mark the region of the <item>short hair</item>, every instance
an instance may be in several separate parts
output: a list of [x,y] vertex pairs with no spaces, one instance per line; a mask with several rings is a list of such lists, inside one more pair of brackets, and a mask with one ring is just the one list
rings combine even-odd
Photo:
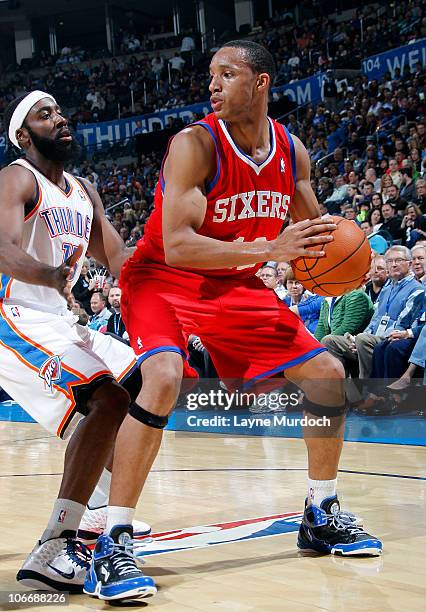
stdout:
[[245,57],[253,72],[260,74],[261,73],[266,73],[270,76],[271,84],[273,83],[276,73],[275,63],[272,54],[263,46],[250,40],[232,40],[222,45],[222,48],[229,47],[242,49],[244,51]]
[[3,123],[6,134],[9,140],[9,128],[11,119],[13,114],[17,107],[23,99],[27,97],[31,92],[24,92],[23,94],[17,97],[9,103],[4,112]]
[[107,298],[102,291],[103,290],[95,290],[92,295],[92,297],[96,295],[98,295],[105,304],[107,303]]
[[393,245],[387,250],[385,256],[386,254],[387,256],[390,251],[398,251],[404,254],[404,258],[408,261],[412,261],[412,257],[410,249],[405,246],[401,245]]
[[411,249],[411,253],[413,254],[414,250],[417,249],[423,249],[426,253],[426,245],[419,244],[415,244]]
[[283,278],[283,285],[286,286],[287,282],[290,280],[295,280],[295,275],[293,270],[291,266],[285,271]]
[[268,263],[267,263],[260,268],[260,273],[267,268],[271,270],[273,270],[274,273],[276,277],[278,273],[277,272],[276,266],[272,265],[271,265]]

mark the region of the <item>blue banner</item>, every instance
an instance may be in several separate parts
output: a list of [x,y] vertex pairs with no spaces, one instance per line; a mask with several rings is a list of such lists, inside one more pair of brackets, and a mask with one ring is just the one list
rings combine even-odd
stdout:
[[281,86],[272,89],[273,92],[281,92],[288,96],[289,98],[299,106],[308,103],[317,104],[322,98],[322,86],[324,75],[321,73],[317,73],[316,75]]
[[371,80],[375,80],[379,79],[387,72],[391,74],[391,79],[395,79],[395,71],[399,68],[402,75],[407,65],[412,73],[418,61],[424,69],[426,65],[426,38],[420,41],[391,50],[383,53],[368,57],[362,61],[362,72]]
[[[77,131],[81,137],[81,141],[84,146],[97,145],[107,142],[112,143],[132,137],[136,127],[136,122],[140,120],[142,129],[150,132],[167,127],[168,118],[180,118],[187,122],[191,121],[194,113],[206,115],[211,112],[210,102],[206,102],[151,114],[122,119],[118,119],[114,121],[83,124],[77,125]],[[316,103],[321,99],[322,74],[314,76],[272,89],[273,92],[282,92],[298,105],[302,105],[309,102]]]
[[[132,137],[137,127],[136,123],[140,121],[142,130],[149,132],[156,130],[161,130],[167,127],[168,118],[182,118],[186,123],[191,121],[194,113],[206,115],[211,112],[210,102],[206,102],[160,112],[111,121],[85,124],[78,124],[77,131],[83,146],[92,146],[121,141]],[[317,75],[278,87],[273,88],[273,92],[282,92],[299,106],[310,102],[315,103],[321,100],[322,74]],[[3,163],[6,147],[6,136],[0,136],[0,163]]]
[[140,121],[142,130],[149,132],[156,130],[161,130],[167,127],[167,122],[169,118],[180,118],[186,123],[192,121],[193,113],[199,113],[205,115],[212,111],[209,102],[194,104],[193,105],[150,114],[111,121],[85,124],[78,124],[77,131],[81,138],[83,146],[100,145],[105,142],[111,143],[127,139],[132,137],[137,126],[135,122]]

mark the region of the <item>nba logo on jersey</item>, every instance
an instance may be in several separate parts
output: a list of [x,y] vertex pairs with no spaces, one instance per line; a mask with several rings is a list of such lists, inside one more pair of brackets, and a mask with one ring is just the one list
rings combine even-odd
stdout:
[[285,163],[283,158],[281,158],[280,161],[280,169],[281,173],[284,173],[285,171]]
[[67,512],[66,510],[61,510],[58,517],[58,522],[60,523],[64,523],[64,522]]
[[39,377],[44,379],[46,386],[52,391],[52,385],[54,381],[60,380],[61,376],[61,367],[60,358],[57,356],[53,356],[43,363],[39,370]]
[[87,200],[87,198],[84,192],[80,189],[78,189],[78,195],[79,193],[81,199],[85,201]]

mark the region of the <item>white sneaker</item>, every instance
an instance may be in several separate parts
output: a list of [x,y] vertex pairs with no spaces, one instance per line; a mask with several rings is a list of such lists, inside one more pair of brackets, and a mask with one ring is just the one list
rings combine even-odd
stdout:
[[67,591],[71,593],[81,593],[87,572],[90,567],[91,554],[84,544],[72,537],[66,537],[69,532],[64,531],[61,537],[48,540],[41,544],[39,541],[25,561],[16,578],[22,585],[36,589],[55,591]]
[[[83,543],[88,544],[95,543],[98,538],[105,530],[107,517],[107,506],[101,506],[103,507],[92,509],[86,506],[86,509],[81,520],[77,536]],[[133,523],[133,527],[134,537],[147,535],[151,533],[151,526],[145,522],[134,520]]]

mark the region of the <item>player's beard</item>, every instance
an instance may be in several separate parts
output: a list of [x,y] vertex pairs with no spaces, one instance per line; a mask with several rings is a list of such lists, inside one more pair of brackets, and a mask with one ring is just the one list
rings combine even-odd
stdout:
[[62,142],[58,137],[54,139],[43,137],[36,134],[30,127],[26,126],[34,145],[41,155],[47,159],[54,162],[65,162],[77,160],[79,158],[81,151],[80,145],[73,134],[73,140],[69,142]]

